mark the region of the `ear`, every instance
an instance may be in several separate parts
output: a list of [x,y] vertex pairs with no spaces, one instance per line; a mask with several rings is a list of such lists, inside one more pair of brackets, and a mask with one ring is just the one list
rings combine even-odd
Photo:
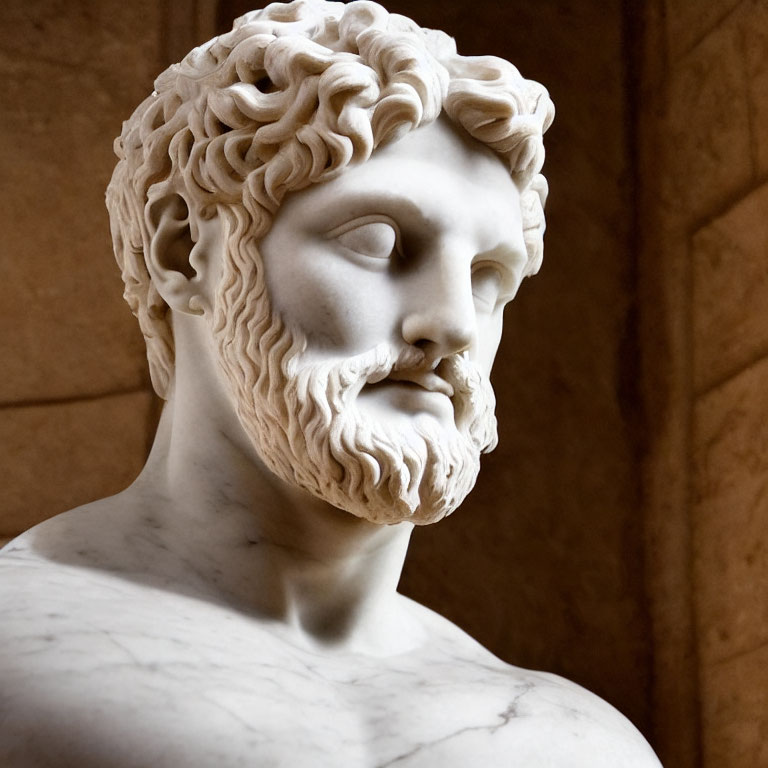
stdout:
[[207,313],[212,305],[215,257],[220,242],[218,221],[200,221],[192,214],[184,198],[175,192],[164,192],[150,198],[145,208],[145,221],[149,234],[150,243],[147,255],[147,267],[157,291],[173,311],[187,314],[201,315]]

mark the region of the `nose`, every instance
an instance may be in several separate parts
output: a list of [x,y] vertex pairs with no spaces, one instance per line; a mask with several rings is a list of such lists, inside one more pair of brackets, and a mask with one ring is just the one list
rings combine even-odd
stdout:
[[419,347],[426,354],[429,361],[434,361],[468,349],[474,341],[476,330],[476,315],[473,295],[470,269],[450,269],[444,264],[435,264],[427,279],[418,282],[409,298],[409,305],[406,309],[402,321],[402,337],[407,344]]

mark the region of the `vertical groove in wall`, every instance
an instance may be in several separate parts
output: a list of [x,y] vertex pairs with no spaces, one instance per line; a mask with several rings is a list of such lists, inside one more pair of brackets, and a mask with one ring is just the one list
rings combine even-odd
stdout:
[[[755,113],[755,107],[752,99],[748,98],[746,104],[749,141],[749,147],[750,159],[752,167],[752,181],[753,185],[757,185],[760,173],[759,160],[758,139],[756,132],[759,128],[757,117]],[[742,56],[742,74],[744,81],[745,92],[749,93],[750,77],[748,66],[747,56]],[[740,28],[739,32],[741,48],[745,52],[747,47],[746,32],[744,28]]]
[[635,52],[640,74],[634,84],[637,124],[638,214],[637,227],[639,320],[642,355],[642,394],[645,410],[645,434],[643,462],[643,505],[646,530],[646,581],[653,638],[653,677],[651,697],[654,727],[652,742],[666,768],[698,768],[700,764],[700,715],[692,598],[692,570],[690,492],[692,364],[691,329],[691,268],[685,230],[664,198],[665,155],[676,150],[666,144],[665,127],[670,108],[667,28],[665,0],[652,0],[644,5],[636,29]]
[[697,765],[702,765],[701,702],[701,693],[700,666],[698,656],[697,629],[699,625],[696,609],[693,541],[694,531],[693,509],[694,489],[694,422],[693,417],[694,393],[694,338],[693,317],[694,295],[692,255],[692,244],[690,238],[685,237],[685,294],[686,300],[684,309],[685,401],[684,407],[685,431],[686,480],[685,517],[688,532],[686,566],[687,566],[686,599],[689,617],[688,621],[690,626],[687,641],[687,653],[688,663],[686,669],[689,674],[689,722],[696,728],[691,735],[692,740],[691,749]]
[[[628,310],[621,345],[619,392],[622,414],[633,450],[635,504],[637,509],[642,510],[642,459],[645,442],[645,423],[644,402],[641,391],[642,371],[641,344],[639,322],[639,266],[641,226],[639,201],[640,179],[639,154],[640,80],[641,44],[643,23],[642,8],[632,0],[621,0],[622,46],[624,53],[624,97],[625,145],[628,190],[625,195],[625,204],[628,208],[627,255],[626,253],[628,289],[632,297]],[[643,690],[638,692],[644,699],[644,722],[652,725],[652,675],[653,653],[651,644],[645,644],[646,651],[642,660],[645,684]],[[651,627],[651,615],[648,592],[645,588],[641,609],[643,626]],[[642,521],[634,531],[634,535],[642,536]],[[643,572],[640,576],[643,584],[648,584]],[[652,739],[654,734],[647,732],[645,737]],[[640,567],[645,569],[646,564],[642,561]]]
[[[698,657],[697,628],[698,624],[695,598],[694,547],[694,524],[692,503],[694,498],[694,458],[693,454],[694,438],[693,406],[694,402],[694,330],[693,325],[694,291],[691,237],[687,227],[683,242],[684,250],[683,268],[684,294],[684,304],[681,308],[683,337],[680,355],[684,362],[682,367],[683,385],[683,399],[680,405],[685,428],[684,448],[685,494],[684,520],[686,528],[685,580],[684,586],[687,591],[680,605],[683,610],[687,609],[687,622],[689,626],[685,647],[681,648],[682,659],[686,659],[688,663],[684,667],[689,686],[684,689],[689,698],[687,709],[688,721],[691,725],[688,735],[690,741],[691,759],[698,766],[703,765],[701,723],[701,690],[700,667]],[[671,75],[670,68],[664,67],[668,79]],[[663,134],[658,140],[667,142]],[[667,109],[673,109],[675,105],[669,104]],[[666,151],[674,151],[674,147],[669,147]],[[663,124],[658,127],[663,131]],[[669,114],[665,108],[665,116]]]

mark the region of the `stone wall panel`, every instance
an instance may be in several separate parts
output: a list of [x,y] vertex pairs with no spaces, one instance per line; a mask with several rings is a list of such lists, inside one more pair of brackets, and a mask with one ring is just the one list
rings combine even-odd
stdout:
[[664,154],[665,170],[660,181],[665,203],[684,212],[690,222],[710,214],[738,191],[745,189],[752,177],[751,142],[747,83],[744,73],[744,58],[742,28],[735,13],[712,32],[669,72],[669,94],[664,146],[656,149]]
[[694,367],[695,386],[700,391],[740,369],[768,351],[768,183],[753,191],[725,214],[706,225],[693,237],[692,258],[694,300],[693,307]]
[[761,768],[768,765],[768,646],[764,646],[749,653],[704,668],[702,675],[703,729],[703,768]]
[[768,359],[764,359],[698,400],[694,413],[694,572],[697,600],[699,651],[702,664],[709,664],[742,653],[768,642],[768,434]]
[[739,4],[739,0],[671,0],[666,0],[667,33],[670,55],[674,59],[679,58],[685,54],[710,32],[719,25],[728,14]]
[[154,395],[142,392],[72,402],[0,409],[0,486],[3,490],[3,512],[0,518],[0,537],[15,535],[53,515],[90,501],[117,493],[133,481],[144,464],[156,410]]
[[746,66],[745,70],[749,86],[749,97],[753,154],[756,175],[763,179],[768,173],[768,131],[764,130],[768,122],[768,2],[764,0],[745,0],[742,18]]
[[160,5],[146,0],[134,3],[60,2],[48,0],[34,3],[6,2],[0,10],[0,102],[3,106],[0,124],[0,174],[5,194],[0,213],[2,280],[0,288],[0,352],[5,374],[0,381],[0,403],[61,399],[135,388],[147,382],[143,344],[135,322],[121,297],[122,285],[112,252],[103,193],[115,162],[110,140],[120,132],[121,122],[150,88],[159,65]]

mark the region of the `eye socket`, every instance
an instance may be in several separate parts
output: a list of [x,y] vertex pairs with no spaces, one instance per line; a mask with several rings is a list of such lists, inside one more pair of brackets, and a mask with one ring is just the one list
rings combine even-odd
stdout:
[[329,239],[335,239],[346,248],[358,254],[372,259],[387,260],[398,250],[399,242],[399,232],[396,223],[386,217],[378,216],[374,217],[366,217],[349,222],[333,230],[325,236]]
[[485,264],[475,268],[472,273],[472,291],[476,306],[479,309],[491,312],[496,308],[501,294],[502,282],[502,277],[498,268],[492,265]]

